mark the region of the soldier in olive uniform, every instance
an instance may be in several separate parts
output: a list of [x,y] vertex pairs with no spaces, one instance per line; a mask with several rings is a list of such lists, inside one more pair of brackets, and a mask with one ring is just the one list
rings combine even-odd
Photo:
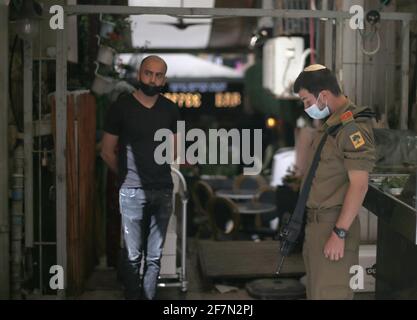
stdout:
[[294,91],[298,94],[304,105],[305,112],[314,119],[324,119],[324,123],[313,140],[309,154],[308,168],[311,164],[316,150],[325,130],[336,125],[338,129],[334,135],[329,135],[321,153],[321,158],[313,180],[306,207],[307,214],[303,255],[307,276],[307,299],[353,299],[353,292],[349,285],[351,276],[350,269],[353,265],[358,265],[359,256],[360,228],[358,214],[368,189],[368,174],[372,171],[375,161],[375,150],[371,119],[369,109],[357,107],[342,92],[335,77],[330,70],[321,65],[310,65],[300,74],[294,84]]

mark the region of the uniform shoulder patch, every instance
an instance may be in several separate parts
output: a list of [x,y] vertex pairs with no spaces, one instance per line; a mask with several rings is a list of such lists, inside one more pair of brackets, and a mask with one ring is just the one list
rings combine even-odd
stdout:
[[340,116],[340,120],[342,121],[343,125],[344,125],[354,120],[353,115],[354,114],[350,111],[348,111],[344,113]]
[[357,149],[364,145],[365,143],[365,141],[360,131],[358,131],[349,136],[352,143],[355,149]]

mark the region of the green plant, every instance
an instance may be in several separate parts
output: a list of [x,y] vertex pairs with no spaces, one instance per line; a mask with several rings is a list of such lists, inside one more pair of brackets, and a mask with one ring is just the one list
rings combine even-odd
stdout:
[[101,41],[102,44],[109,46],[113,48],[118,52],[122,52],[131,47],[130,40],[131,34],[130,36],[131,28],[130,30],[131,21],[128,16],[114,15],[104,15],[102,19],[104,21],[112,22],[115,26],[113,32],[108,33],[108,38],[102,38]]
[[392,188],[403,188],[406,183],[408,179],[408,176],[398,176],[394,177],[389,177],[385,178],[382,184],[382,187],[385,188],[391,189]]

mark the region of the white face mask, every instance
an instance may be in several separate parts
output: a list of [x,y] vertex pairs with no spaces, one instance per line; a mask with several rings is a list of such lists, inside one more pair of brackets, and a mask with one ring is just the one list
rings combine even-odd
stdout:
[[[317,102],[306,109],[305,110],[305,111],[311,118],[316,119],[323,119],[329,116],[330,114],[330,110],[328,107],[327,103],[326,101],[326,105],[321,111],[317,104]],[[320,97],[320,93],[317,99],[317,101],[318,101]]]

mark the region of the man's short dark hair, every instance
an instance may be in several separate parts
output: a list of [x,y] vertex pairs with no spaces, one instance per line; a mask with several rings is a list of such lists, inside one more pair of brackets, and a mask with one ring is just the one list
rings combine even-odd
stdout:
[[333,94],[338,97],[342,92],[335,76],[329,69],[325,68],[320,70],[314,71],[303,71],[297,78],[294,84],[294,92],[298,94],[301,89],[305,89],[317,97],[321,91],[325,90],[329,90]]

